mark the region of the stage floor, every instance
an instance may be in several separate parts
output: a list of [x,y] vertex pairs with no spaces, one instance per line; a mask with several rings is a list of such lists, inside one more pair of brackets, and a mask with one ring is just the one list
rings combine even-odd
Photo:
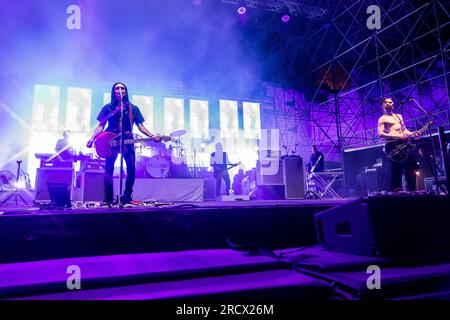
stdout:
[[0,215],[38,214],[56,214],[79,213],[89,213],[109,211],[114,212],[141,211],[159,211],[163,208],[171,209],[190,208],[194,209],[217,208],[256,208],[279,207],[335,207],[352,201],[355,198],[348,198],[346,199],[318,199],[312,200],[308,199],[292,200],[261,200],[239,201],[214,201],[192,202],[179,202],[175,203],[165,202],[157,202],[139,205],[126,205],[124,208],[100,206],[98,202],[88,202],[84,203],[78,202],[74,202],[73,208],[65,209],[50,209],[40,208],[39,205],[25,205],[19,201],[17,205],[13,200],[4,203],[0,208]]
[[[330,251],[319,245],[314,220],[316,214],[348,203],[354,199],[333,200],[280,200],[186,203],[154,203],[150,205],[125,208],[84,207],[62,210],[40,210],[36,207],[8,205],[0,208],[0,299],[150,299],[234,299],[329,300],[354,299],[449,299],[450,260],[417,259],[411,262]],[[383,290],[369,290],[367,286],[367,267],[374,265],[383,268]],[[78,266],[83,274],[83,290],[69,291],[66,286],[68,266]],[[403,202],[409,199],[392,198]]]
[[0,252],[0,263],[84,256],[155,252],[228,248],[231,243],[239,245],[249,243],[256,243],[275,248],[303,246],[317,243],[313,217],[317,213],[347,203],[350,199],[342,200],[275,200],[220,202],[216,201],[197,203],[150,203],[146,205],[119,208],[78,206],[74,208],[53,210],[14,205],[0,208]]

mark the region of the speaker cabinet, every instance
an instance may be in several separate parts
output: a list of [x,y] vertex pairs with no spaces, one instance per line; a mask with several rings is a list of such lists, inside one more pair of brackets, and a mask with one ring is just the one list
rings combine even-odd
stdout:
[[72,195],[74,170],[72,168],[58,167],[44,167],[42,168],[38,168],[36,174],[35,188],[34,201],[36,203],[43,203],[50,202],[51,200],[48,188],[48,184],[56,183],[61,184],[65,184],[69,189]]
[[257,161],[257,183],[259,186],[266,185],[284,185],[283,176],[283,163],[280,158],[267,158],[263,161]]
[[104,189],[104,170],[100,169],[92,169],[90,170],[86,170],[81,173],[80,186],[79,193],[79,200],[84,202],[85,201],[103,201],[105,196]]
[[366,195],[367,195],[373,192],[380,192],[381,190],[381,185],[379,182],[380,178],[378,172],[375,170],[370,170],[372,171],[363,172],[357,176],[358,186],[358,190],[359,194]]
[[[205,177],[203,186],[204,190],[204,200],[216,200],[216,180],[211,178],[206,178]],[[224,183],[224,181],[222,181],[222,186]]]
[[301,157],[289,156],[285,156],[282,161],[283,165],[283,177],[285,188],[285,199],[300,199],[304,198],[305,190],[304,172],[303,165],[303,161]]
[[358,255],[397,258],[433,257],[450,256],[450,216],[447,211],[450,206],[450,198],[445,196],[402,195],[398,196],[378,196],[359,199],[338,207],[327,210],[315,215],[315,223],[317,235],[320,243],[328,250],[348,253]]

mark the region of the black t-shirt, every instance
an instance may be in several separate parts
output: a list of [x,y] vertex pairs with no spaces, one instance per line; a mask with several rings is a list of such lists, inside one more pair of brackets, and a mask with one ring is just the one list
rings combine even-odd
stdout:
[[[121,111],[114,112],[117,108],[117,106],[110,103],[104,106],[97,117],[97,119],[100,123],[104,125],[107,123],[107,127],[105,131],[113,132],[118,133],[120,129],[119,126]],[[143,123],[145,120],[140,111],[138,107],[130,103],[124,108],[123,113],[123,122],[122,120],[123,128],[123,132],[127,132],[132,133],[132,122],[137,125]],[[132,121],[130,121],[130,108],[132,113]]]

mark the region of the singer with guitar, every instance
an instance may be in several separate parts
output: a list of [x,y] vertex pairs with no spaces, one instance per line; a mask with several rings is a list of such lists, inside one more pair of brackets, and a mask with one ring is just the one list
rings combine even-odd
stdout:
[[[120,142],[120,133],[123,132],[123,139],[133,139],[132,129],[134,123],[142,133],[156,141],[161,141],[161,138],[153,134],[143,125],[144,119],[138,107],[130,103],[127,88],[123,83],[115,83],[112,88],[111,93],[111,102],[102,108],[97,118],[99,123],[90,139],[87,143],[87,147],[91,148],[98,136],[105,132],[117,134],[116,140]],[[127,174],[123,196],[121,198],[121,202],[125,204],[132,201],[132,195],[135,178],[135,153],[134,144],[123,144],[123,154],[126,164]],[[104,176],[105,196],[105,203],[112,204],[114,200],[113,179],[114,165],[120,149],[120,144],[112,148],[112,152],[105,158],[105,172]]]
[[226,189],[225,188],[226,195],[230,195],[230,186],[231,182],[228,170],[240,164],[240,163],[233,164],[229,161],[227,153],[223,151],[223,147],[221,143],[217,143],[215,147],[215,152],[211,153],[210,160],[210,164],[213,168],[213,175],[216,182],[216,196],[219,197],[220,193],[221,183],[222,179],[225,181]]
[[[378,119],[378,136],[386,140],[386,147],[390,144],[407,142],[410,139],[420,135],[420,131],[410,132],[405,126],[402,115],[394,113],[394,101],[390,98],[384,98],[382,101],[382,106],[384,110],[384,114]],[[398,191],[402,189],[402,175],[404,172],[407,183],[407,191],[416,191],[416,176],[415,172],[418,168],[417,163],[413,155],[408,152],[401,161],[396,161],[394,157],[390,156],[390,153],[386,153],[390,167],[390,191]]]

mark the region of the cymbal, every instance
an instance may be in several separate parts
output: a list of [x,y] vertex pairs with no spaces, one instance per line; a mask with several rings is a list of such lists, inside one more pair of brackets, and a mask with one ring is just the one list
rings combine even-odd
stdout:
[[186,134],[187,132],[188,131],[184,129],[181,129],[177,130],[171,133],[170,136],[176,138],[180,137]]

